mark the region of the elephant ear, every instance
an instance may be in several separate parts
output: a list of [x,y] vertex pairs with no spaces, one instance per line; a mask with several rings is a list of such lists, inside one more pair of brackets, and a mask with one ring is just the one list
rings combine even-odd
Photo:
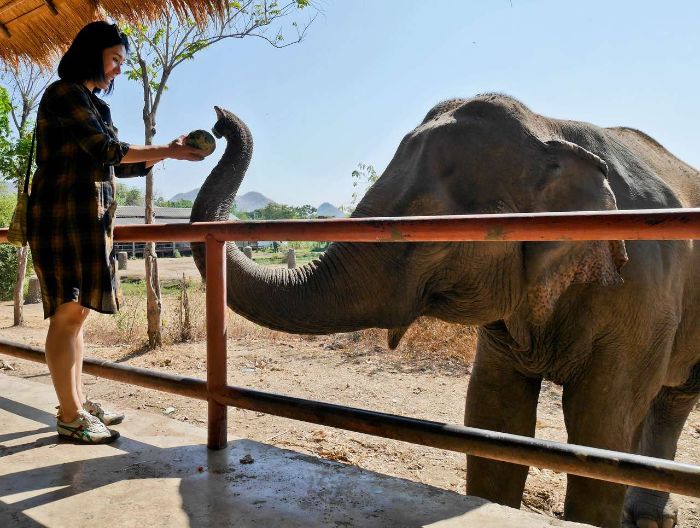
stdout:
[[[624,241],[593,241],[589,242],[528,242],[523,245],[523,255],[527,285],[528,318],[530,323],[539,326],[544,325],[549,319],[559,299],[569,286],[576,283],[595,283],[606,286],[620,285],[623,281],[619,271],[628,259]],[[545,160],[535,183],[533,203],[535,211],[572,211],[617,210],[615,197],[607,181],[607,165],[601,158],[580,146],[570,142],[555,140],[545,144]]]

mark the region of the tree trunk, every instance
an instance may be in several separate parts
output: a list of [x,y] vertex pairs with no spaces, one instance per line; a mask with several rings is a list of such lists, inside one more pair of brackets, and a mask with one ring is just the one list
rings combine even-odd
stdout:
[[[155,243],[147,242],[144,248],[144,255],[146,279],[148,335],[149,349],[153,349],[162,346],[162,335],[161,328],[162,306]],[[153,173],[150,169],[146,177],[145,212],[145,223],[150,224],[154,222],[154,211],[153,207],[154,197]],[[145,133],[145,144],[151,145],[155,131],[155,117],[144,113]]]
[[[17,269],[15,286],[14,291],[14,326],[21,326],[24,324],[23,309],[23,293],[29,250],[28,245],[17,249]],[[17,183],[17,196],[18,202],[22,192],[25,178],[23,174],[18,174]]]
[[16,282],[14,290],[14,326],[22,326],[24,322],[23,313],[23,296],[24,284],[27,266],[29,249],[27,245],[17,249],[17,269]]

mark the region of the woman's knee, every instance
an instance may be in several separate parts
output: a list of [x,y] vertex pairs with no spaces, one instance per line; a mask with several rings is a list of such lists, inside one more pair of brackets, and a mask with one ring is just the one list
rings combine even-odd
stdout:
[[58,307],[55,313],[50,320],[50,325],[59,325],[64,328],[71,328],[79,332],[89,313],[89,309],[83,307],[73,300],[62,304]]

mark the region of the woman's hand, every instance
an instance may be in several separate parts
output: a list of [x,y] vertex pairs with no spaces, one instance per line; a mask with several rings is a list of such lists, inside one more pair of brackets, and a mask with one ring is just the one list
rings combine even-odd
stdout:
[[206,152],[200,149],[186,145],[185,142],[187,135],[182,135],[168,144],[168,157],[174,159],[180,160],[199,161],[203,160],[206,154]]

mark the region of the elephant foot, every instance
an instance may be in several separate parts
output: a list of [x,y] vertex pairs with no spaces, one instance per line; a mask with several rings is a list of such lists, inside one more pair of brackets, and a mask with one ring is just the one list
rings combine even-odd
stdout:
[[627,492],[624,503],[622,521],[622,528],[672,528],[677,525],[677,507],[671,499],[668,493],[640,488],[630,487]]

